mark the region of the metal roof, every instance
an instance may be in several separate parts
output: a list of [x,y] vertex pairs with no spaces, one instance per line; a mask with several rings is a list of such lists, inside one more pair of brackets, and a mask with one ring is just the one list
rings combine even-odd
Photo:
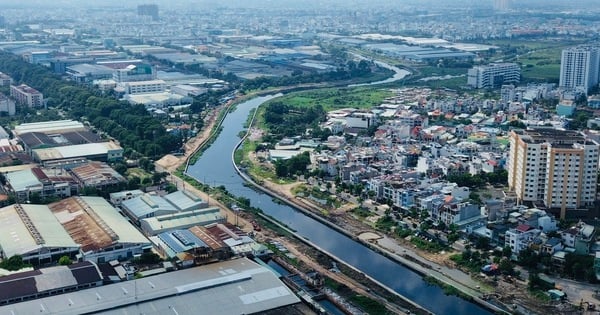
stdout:
[[180,210],[184,211],[196,209],[206,208],[208,205],[203,199],[189,191],[177,191],[164,196],[164,198]]
[[102,275],[97,267],[94,263],[86,261],[66,266],[58,266],[23,272],[16,273],[11,275],[0,277],[0,301],[3,301],[15,298],[30,296],[43,292],[54,290],[102,281]]
[[158,239],[164,244],[163,249],[168,253],[169,257],[173,257],[179,253],[187,251],[191,249],[202,247],[209,247],[204,242],[191,232],[188,230],[173,230],[175,231],[164,232],[157,235]]
[[26,205],[15,204],[0,209],[0,244],[6,256],[21,255],[38,250],[43,247],[50,248],[75,248],[80,247],[72,239],[46,205]]
[[32,169],[27,169],[21,170],[15,172],[11,172],[6,174],[5,175],[7,181],[15,192],[25,191],[29,188],[37,186],[41,187],[41,183],[39,179],[33,174]]
[[107,201],[100,197],[71,197],[56,203],[50,204],[49,207],[60,222],[75,241],[80,244],[84,252],[100,250],[115,243],[128,244],[150,244],[149,240],[145,237],[132,225],[111,205]]
[[178,212],[178,209],[166,200],[159,196],[147,194],[142,195],[122,202],[121,207],[132,217],[138,220],[147,216],[151,214],[159,212],[163,214],[168,213],[174,212]]
[[100,143],[90,143],[75,145],[62,146],[58,147],[33,150],[34,155],[41,161],[60,159],[65,159],[79,157],[90,156],[105,155],[111,150],[123,150],[120,146],[112,142],[102,142]]
[[86,130],[84,126],[81,122],[70,120],[60,120],[58,121],[51,121],[31,123],[27,123],[16,126],[14,130],[15,135],[20,135],[26,133],[34,132],[47,133],[45,134],[56,133],[62,131],[84,131]]
[[246,258],[242,258],[143,278],[64,294],[0,307],[0,315],[43,314],[83,314],[87,313],[104,314],[177,314],[181,315],[194,314],[253,314],[294,304],[301,302],[271,271]]
[[221,222],[225,221],[225,216],[222,215],[219,208],[214,207],[208,208],[177,213],[147,218],[140,220],[142,229],[147,233],[152,235],[174,229],[182,229],[191,227],[197,225],[205,225],[217,222]]

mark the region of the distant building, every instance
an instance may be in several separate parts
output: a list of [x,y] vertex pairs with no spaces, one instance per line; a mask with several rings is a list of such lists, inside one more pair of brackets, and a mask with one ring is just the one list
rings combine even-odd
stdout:
[[213,207],[174,213],[150,217],[145,218],[140,220],[140,226],[143,232],[147,235],[156,235],[168,231],[176,229],[186,229],[197,225],[201,226],[216,223],[223,223],[226,221],[226,217],[222,215],[219,208]]
[[117,186],[122,183],[126,182],[126,179],[120,174],[104,162],[93,161],[79,166],[73,167],[68,172],[72,174],[74,181],[78,184],[80,188],[94,188],[101,191],[113,187]]
[[154,22],[159,20],[159,10],[158,5],[154,4],[144,4],[142,5],[138,5],[137,8],[137,12],[139,16],[150,16]]
[[72,120],[59,120],[57,121],[49,121],[30,123],[26,123],[15,126],[13,131],[16,136],[18,136],[22,134],[35,132],[47,134],[53,134],[69,132],[74,132],[85,131],[87,130],[84,125],[80,122]]
[[18,105],[24,106],[30,108],[37,108],[44,107],[45,105],[43,94],[35,89],[28,86],[24,84],[18,86],[10,85],[10,96],[15,100]]
[[561,100],[556,106],[556,114],[560,116],[570,117],[571,116],[575,113],[576,107],[576,103],[570,100]]
[[558,130],[549,128],[539,128],[524,130],[512,130],[510,137],[510,149],[508,161],[508,179],[509,189],[515,192],[519,202],[542,202],[547,208],[560,209],[560,218],[564,220],[568,209],[577,209],[593,205],[596,197],[597,177],[600,147],[597,142],[586,138],[581,134],[575,131]]
[[78,193],[78,188],[72,176],[65,170],[58,168],[53,169],[34,167],[34,168],[11,172],[5,174],[7,188],[14,193],[19,202],[29,201],[32,194],[36,194],[41,198],[55,197],[64,198],[69,197]]
[[580,46],[562,50],[559,87],[566,89],[570,89],[587,94],[591,88],[597,85],[599,81],[600,69],[600,50],[598,47],[590,46]]
[[147,194],[140,195],[136,197],[121,201],[121,207],[126,215],[131,218],[134,223],[138,223],[141,219],[146,218],[202,209],[207,208],[209,203],[189,191],[177,191],[162,197],[162,196]]
[[76,158],[81,157],[93,160],[110,162],[114,161],[121,160],[123,156],[123,148],[114,142],[102,142],[98,143],[89,143],[77,145],[61,146],[44,149],[36,149],[32,150],[32,156],[36,162],[47,163],[53,161]]
[[12,85],[13,81],[11,77],[4,73],[0,72],[0,86],[8,86]]
[[516,95],[516,89],[514,85],[510,84],[506,85],[502,85],[501,90],[501,100],[503,105],[507,105],[511,102],[516,101],[515,97]]
[[149,81],[145,81],[127,82],[120,84],[122,86],[124,94],[137,94],[158,93],[166,91],[166,85],[165,81],[161,80],[151,80]]
[[500,87],[504,84],[515,83],[520,83],[521,70],[518,64],[514,63],[492,63],[492,64],[481,66],[476,66],[468,71],[468,79],[467,83],[468,85],[478,89],[485,88],[493,88]]
[[6,96],[4,94],[0,93],[0,113],[3,113],[9,116],[14,116],[16,112],[16,105],[14,101]]
[[520,225],[513,229],[508,230],[505,234],[505,246],[510,247],[513,254],[517,255],[524,249],[529,247],[534,238],[538,236],[541,232],[541,231],[530,226],[526,225]]
[[590,97],[589,95],[587,102],[587,106],[593,109],[600,109],[600,95],[591,95]]
[[66,67],[66,73],[72,81],[79,83],[89,83],[95,80],[112,79],[114,70],[106,66],[90,64],[85,63],[83,64],[79,64]]
[[110,201],[113,205],[118,206],[120,206],[123,201],[128,200],[144,195],[144,192],[140,190],[131,190],[127,191],[123,191],[109,194]]
[[149,64],[132,64],[124,68],[116,69],[113,73],[113,80],[119,83],[126,82],[144,81],[148,81],[155,80],[157,76],[155,69]]
[[510,8],[511,0],[494,0],[493,6],[494,10],[494,11],[501,12],[505,12],[509,10]]

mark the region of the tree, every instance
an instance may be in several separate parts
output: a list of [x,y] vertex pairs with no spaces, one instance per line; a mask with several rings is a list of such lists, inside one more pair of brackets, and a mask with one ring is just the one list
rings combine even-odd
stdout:
[[501,260],[498,266],[498,270],[504,274],[512,275],[515,273],[514,269],[514,265],[509,259],[505,258]]
[[511,256],[512,255],[512,251],[510,247],[511,246],[507,246],[503,247],[502,251],[502,255],[503,257],[507,257],[507,258]]
[[72,263],[72,261],[69,256],[63,256],[58,260],[58,264],[61,265],[71,265]]
[[2,261],[0,264],[0,268],[7,269],[5,270],[14,271],[19,270],[26,266],[23,261],[21,256],[19,255],[14,255],[7,259]]
[[518,259],[519,263],[523,266],[531,270],[535,269],[537,266],[540,260],[539,256],[531,249],[529,248],[525,248],[519,252]]
[[152,252],[143,252],[137,260],[136,258],[136,262],[144,264],[155,264],[161,261],[161,260],[160,256]]

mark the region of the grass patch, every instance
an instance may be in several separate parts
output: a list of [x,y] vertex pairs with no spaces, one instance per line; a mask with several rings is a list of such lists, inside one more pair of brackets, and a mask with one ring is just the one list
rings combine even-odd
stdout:
[[294,107],[299,107],[299,108],[312,106],[316,104],[320,104],[327,111],[343,108],[351,107],[358,108],[369,108],[380,105],[385,98],[392,96],[392,92],[388,90],[377,89],[370,87],[358,87],[354,88],[330,88],[307,91],[294,92],[270,101],[279,101]]
[[411,239],[411,243],[415,245],[418,248],[422,250],[426,250],[427,251],[436,253],[446,249],[447,248],[443,245],[435,241],[430,242],[417,237],[412,237]]
[[350,301],[367,313],[370,314],[391,314],[382,303],[367,297],[360,295],[355,295],[350,297]]
[[551,301],[551,299],[549,295],[545,292],[541,290],[530,290],[529,293],[535,298],[543,302],[547,303]]
[[391,216],[387,215],[385,215],[376,221],[375,226],[377,229],[382,231],[389,232],[393,229],[392,228],[396,226],[396,222],[395,221]]
[[363,219],[371,215],[371,213],[370,211],[366,209],[361,207],[359,207],[352,209],[350,212],[354,214],[360,218],[364,218]]
[[140,180],[145,179],[143,178],[151,177],[152,175],[146,171],[140,168],[128,168],[126,174],[128,178],[130,178],[134,176],[140,178]]

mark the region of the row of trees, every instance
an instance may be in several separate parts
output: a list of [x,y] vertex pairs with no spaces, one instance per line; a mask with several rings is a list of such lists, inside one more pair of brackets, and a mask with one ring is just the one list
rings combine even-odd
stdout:
[[150,115],[142,105],[132,105],[101,94],[97,91],[90,88],[79,86],[63,80],[42,66],[27,63],[16,56],[6,52],[0,52],[0,69],[11,76],[16,82],[25,83],[42,92],[47,100],[49,107],[55,107],[67,113],[71,118],[79,120],[87,120],[116,139],[124,146],[130,147],[147,156],[154,158],[178,149],[181,144],[180,139],[167,133],[160,121]]
[[287,86],[308,83],[316,83],[336,81],[349,80],[355,78],[364,77],[372,74],[371,65],[368,61],[362,60],[357,63],[351,60],[334,70],[326,72],[314,72],[304,73],[300,71],[294,71],[290,77],[286,75],[279,77],[268,77],[262,76],[254,79],[243,81],[240,87],[244,90],[249,90],[262,89],[275,86]]
[[450,182],[458,183],[459,186],[465,186],[471,188],[483,188],[487,184],[496,185],[501,184],[506,185],[508,181],[508,172],[505,170],[499,170],[494,172],[488,173],[481,173],[476,175],[472,175],[468,173],[454,174],[449,175],[445,178]]

